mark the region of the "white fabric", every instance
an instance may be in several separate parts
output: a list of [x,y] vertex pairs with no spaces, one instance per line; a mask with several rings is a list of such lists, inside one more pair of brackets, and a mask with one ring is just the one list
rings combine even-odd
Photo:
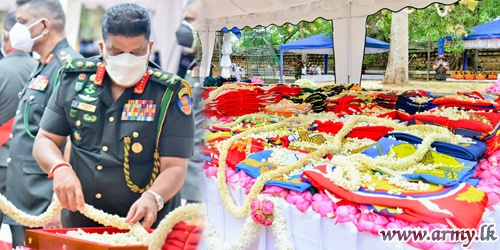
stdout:
[[223,48],[222,52],[222,56],[220,64],[221,68],[221,75],[223,78],[227,78],[231,77],[231,74],[233,70],[230,59],[230,56],[232,52],[231,46],[230,44],[231,34],[229,31],[228,33],[224,34],[224,38],[222,48]]
[[335,81],[335,77],[332,75],[303,75],[302,74],[301,79],[305,79],[310,80],[313,82],[331,82]]
[[[242,28],[246,26],[255,27],[259,25],[266,26],[273,24],[280,26],[288,22],[294,24],[304,20],[310,22],[321,16],[326,19],[334,20],[334,43],[336,74],[339,78],[339,83],[359,83],[361,76],[361,69],[364,47],[365,27],[354,23],[347,25],[355,19],[366,20],[367,16],[375,13],[383,9],[398,11],[408,6],[423,8],[436,1],[434,0],[309,0],[254,0],[250,1],[244,0],[202,0],[206,21],[202,24],[204,32],[213,32],[218,31],[225,27],[229,29],[236,27]],[[441,3],[448,4],[456,2],[456,0],[437,0]],[[214,46],[202,43],[202,48]],[[347,21],[348,13],[351,15],[351,21]],[[348,30],[352,35],[348,38]],[[211,57],[205,59],[211,62]],[[338,22],[341,18],[345,21]],[[350,4],[350,12],[347,10]]]
[[500,39],[489,39],[485,40],[468,40],[464,41],[464,48],[467,49],[493,49],[500,48]]
[[[382,242],[379,236],[375,236],[366,232],[359,232],[352,222],[335,224],[335,219],[324,218],[310,208],[303,213],[301,212],[293,205],[288,204],[284,199],[280,199],[280,206],[284,213],[287,222],[286,226],[296,250],[305,250],[316,249],[335,250],[339,249],[346,250],[357,250],[361,249],[380,250],[391,249],[410,250],[415,248],[405,243],[395,242],[386,243]],[[213,177],[209,178],[203,177],[201,179],[203,197],[202,198],[206,205],[207,214],[212,226],[223,241],[232,241],[240,235],[242,227],[246,218],[238,220],[232,217],[225,209],[221,201],[216,179]],[[257,233],[256,239],[249,247],[250,250],[275,249],[276,237],[273,235],[271,227],[264,227],[263,225]],[[495,211],[486,210],[482,219],[487,223],[500,223],[500,205],[496,204]],[[245,200],[246,196],[243,189],[238,186],[235,191],[229,186],[230,193],[234,200],[237,206],[241,206]],[[471,249],[478,250],[493,250],[500,249],[500,241],[493,243],[473,243]],[[454,244],[453,250],[461,250],[460,244]],[[202,241],[197,249],[207,249]]]

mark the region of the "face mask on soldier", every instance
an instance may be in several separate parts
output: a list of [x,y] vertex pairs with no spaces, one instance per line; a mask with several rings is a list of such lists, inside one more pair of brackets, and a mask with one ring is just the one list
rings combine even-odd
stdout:
[[121,87],[128,88],[134,86],[144,75],[147,69],[149,52],[149,45],[148,47],[148,51],[145,55],[141,56],[136,56],[132,54],[128,53],[123,53],[116,56],[111,56],[107,54],[105,47],[103,44],[104,50],[103,48],[104,56],[106,59],[106,70],[109,75],[116,84]]
[[26,26],[20,23],[16,23],[9,32],[9,35],[12,47],[21,50],[28,52],[31,52],[35,41],[40,38],[43,37],[43,33],[34,38],[32,38],[31,33],[29,29],[35,25],[41,22],[43,19],[39,19],[39,20],[35,22],[28,26]]

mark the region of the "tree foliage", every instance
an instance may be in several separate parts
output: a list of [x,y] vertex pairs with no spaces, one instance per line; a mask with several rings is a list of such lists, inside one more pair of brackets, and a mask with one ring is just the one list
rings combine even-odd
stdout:
[[[480,1],[470,0],[463,0],[455,4],[448,6],[440,4],[432,4],[426,8],[418,10],[414,10],[409,15],[409,41],[427,41],[430,36],[433,41],[439,40],[443,36],[452,34],[455,40],[445,46],[445,51],[457,54],[463,52],[463,42],[457,39],[472,34],[473,30],[471,28],[477,25],[493,21],[500,13],[500,0],[484,0]],[[383,10],[367,18],[367,35],[385,41],[389,41],[392,17],[392,11]]]

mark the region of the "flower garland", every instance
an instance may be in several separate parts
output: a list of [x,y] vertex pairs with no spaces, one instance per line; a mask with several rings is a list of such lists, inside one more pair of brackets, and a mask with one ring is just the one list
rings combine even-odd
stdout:
[[[86,204],[84,210],[80,211],[83,215],[105,226],[112,226],[121,229],[129,229],[134,236],[145,245],[151,244],[149,249],[157,250],[161,248],[165,241],[166,237],[172,230],[175,225],[181,221],[190,220],[196,217],[200,217],[202,213],[201,206],[193,204],[179,207],[169,213],[160,223],[158,228],[151,235],[138,223],[132,226],[125,222],[125,218],[109,214],[90,205]],[[60,211],[62,207],[59,201],[53,202],[44,213],[38,216],[29,215],[19,210],[9,201],[4,196],[0,194],[0,210],[6,215],[10,217],[21,225],[32,228],[41,227],[47,223]]]
[[239,85],[231,84],[227,84],[220,87],[215,90],[210,94],[209,98],[208,98],[202,102],[202,104],[203,106],[207,104],[216,98],[219,94],[221,92],[224,90],[233,88],[237,89],[241,89],[245,87],[240,87]]
[[0,193],[0,210],[6,215],[10,217],[20,224],[30,228],[34,228],[41,227],[47,223],[58,213],[61,208],[59,201],[53,202],[42,215],[36,216],[29,215],[19,210],[9,201]]
[[239,237],[230,242],[226,241],[223,242],[217,235],[217,234],[211,225],[208,219],[206,221],[206,226],[204,232],[204,237],[205,243],[208,249],[212,250],[216,249],[219,250],[243,250],[248,249],[250,245],[254,240],[257,234],[258,229],[260,228],[260,224],[253,221],[251,217],[248,217],[243,225],[242,231]]
[[180,222],[185,221],[191,220],[203,216],[203,212],[202,205],[198,204],[188,204],[180,208],[178,208],[172,211],[166,215],[164,219],[160,222],[157,228],[151,235],[151,240],[149,244],[149,250],[161,250],[169,233],[171,232],[174,226]]
[[[222,149],[220,152],[219,165],[217,176],[218,186],[221,200],[227,211],[234,217],[238,219],[243,218],[249,214],[251,200],[256,197],[260,193],[267,182],[280,176],[287,175],[294,170],[301,168],[314,159],[322,158],[328,154],[332,155],[338,153],[342,147],[342,140],[349,134],[356,124],[363,122],[381,124],[402,131],[419,131],[434,132],[436,136],[426,140],[424,145],[434,142],[433,140],[439,139],[448,142],[452,142],[451,132],[444,128],[435,126],[415,125],[407,127],[385,119],[360,115],[350,117],[343,127],[335,136],[333,141],[324,143],[317,151],[313,152],[302,158],[293,164],[265,173],[257,178],[244,203],[240,208],[236,206],[233,199],[230,195],[226,180],[226,161],[229,149],[233,143],[250,134],[258,133],[290,126],[290,122],[295,122],[299,126],[304,126],[307,119],[300,117],[293,117],[276,124],[254,128],[232,137],[224,142]],[[361,184],[359,180],[354,181],[354,185],[345,182],[344,175],[344,171],[349,171],[348,176],[355,178],[357,172],[352,168],[347,167],[338,170],[336,177],[344,186],[351,190],[357,190]],[[399,163],[405,163],[414,162],[417,157],[423,157],[422,152],[417,150],[413,158],[399,161]],[[368,169],[364,166],[358,163],[360,169]]]
[[234,127],[238,125],[244,121],[248,119],[256,119],[270,121],[275,121],[279,118],[270,117],[269,115],[253,114],[248,114],[250,115],[244,115],[240,117],[235,121],[230,123],[224,124],[211,124],[205,123],[202,125],[207,126],[214,126],[214,125],[221,128],[230,128]]
[[[252,216],[248,216],[243,225],[241,234],[230,242],[221,240],[207,219],[206,226],[204,233],[204,237],[205,243],[208,249],[236,250],[239,249],[243,250],[248,248],[253,241],[254,241],[261,224],[255,222]],[[290,239],[286,226],[286,218],[279,204],[279,200],[274,197],[267,199],[273,204],[272,215],[274,219],[272,225],[273,234],[276,236],[277,242],[276,247],[281,250],[287,250],[294,249],[294,246]]]

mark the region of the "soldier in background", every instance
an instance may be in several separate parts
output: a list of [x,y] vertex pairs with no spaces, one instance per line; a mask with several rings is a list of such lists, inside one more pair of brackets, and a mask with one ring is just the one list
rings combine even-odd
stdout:
[[[13,135],[11,141],[9,157],[7,161],[8,165],[6,198],[21,211],[36,216],[46,211],[53,198],[52,182],[38,165],[32,154],[34,140],[38,132],[40,122],[46,106],[51,95],[57,84],[58,74],[61,67],[72,60],[81,56],[70,47],[65,37],[64,29],[65,23],[65,14],[59,0],[16,0],[18,7],[16,17],[17,22],[9,32],[9,36],[12,47],[28,52],[35,51],[40,55],[40,60],[35,70],[31,75],[25,89],[21,92],[12,131]],[[9,217],[5,217],[5,223],[14,226],[15,230],[12,231],[14,248],[18,246],[23,246],[25,235],[26,227],[20,225]],[[60,227],[60,216],[55,216],[50,227]]]
[[[7,160],[9,153],[12,123],[13,124],[20,93],[25,86],[31,73],[36,68],[36,61],[27,52],[13,48],[10,41],[9,30],[16,24],[16,12],[11,12],[6,17],[0,39],[1,46],[0,51],[4,57],[0,62],[0,110],[3,112],[0,112],[0,193],[4,194],[6,190],[7,166]],[[4,216],[0,210],[0,227]]]

